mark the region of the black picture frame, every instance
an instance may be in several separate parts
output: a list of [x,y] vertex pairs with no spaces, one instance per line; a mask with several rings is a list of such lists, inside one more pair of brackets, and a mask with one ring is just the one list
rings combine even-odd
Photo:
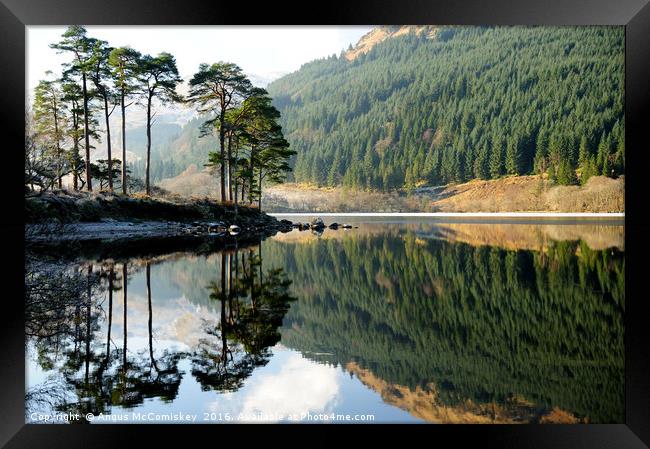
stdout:
[[337,433],[315,425],[291,426],[265,426],[259,432],[246,426],[227,425],[229,429],[211,426],[187,427],[166,425],[56,426],[25,424],[24,407],[25,382],[23,289],[24,245],[23,194],[18,166],[24,138],[25,78],[25,26],[30,25],[195,25],[246,24],[359,25],[370,24],[543,25],[623,25],[626,31],[626,194],[625,240],[627,265],[626,272],[625,351],[626,363],[626,424],[599,425],[443,426],[410,426],[406,429],[392,426],[342,426],[366,435],[414,438],[413,432],[433,443],[452,442],[456,445],[477,438],[481,446],[507,448],[647,448],[650,444],[650,349],[647,320],[650,316],[647,296],[644,292],[650,223],[645,212],[649,160],[646,135],[650,117],[650,5],[647,0],[582,0],[571,2],[564,0],[487,1],[473,0],[384,0],[330,1],[319,4],[307,3],[282,6],[274,2],[265,3],[186,0],[64,0],[0,0],[0,83],[2,87],[1,114],[3,161],[7,167],[16,166],[15,173],[6,168],[3,200],[6,206],[0,229],[4,241],[3,294],[2,353],[2,403],[0,418],[0,443],[9,448],[28,447],[132,447],[135,438],[165,442],[173,434],[184,431],[192,443],[200,437],[209,437],[215,443],[234,436],[249,444],[253,436],[284,444],[289,441],[284,433],[308,430],[318,430],[320,443],[337,442]]

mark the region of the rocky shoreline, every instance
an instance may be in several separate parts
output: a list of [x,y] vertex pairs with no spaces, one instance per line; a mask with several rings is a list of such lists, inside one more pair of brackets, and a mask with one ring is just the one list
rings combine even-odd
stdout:
[[261,237],[278,232],[288,232],[293,228],[274,219],[275,223],[263,223],[243,225],[231,224],[220,222],[197,222],[189,223],[169,221],[120,221],[108,219],[97,222],[72,223],[52,225],[38,224],[27,224],[25,228],[26,241],[35,242],[105,240],[118,240],[138,238],[207,237],[217,238],[230,237],[248,238],[257,235]]
[[159,255],[178,251],[209,252],[255,245],[278,232],[289,232],[293,227],[284,225],[273,218],[266,216],[272,220],[268,223],[249,224],[245,226],[239,226],[239,233],[229,227],[224,231],[211,228],[214,222],[196,222],[190,223],[167,221],[145,221],[141,222],[104,220],[99,222],[71,223],[59,225],[27,224],[25,228],[25,244],[26,252],[61,261],[62,260],[144,257]]
[[40,223],[25,224],[25,243],[26,251],[60,259],[148,256],[176,251],[208,252],[254,245],[280,232],[287,233],[293,230],[304,231],[309,230],[313,233],[319,235],[326,229],[352,228],[352,225],[333,223],[326,225],[320,217],[308,223],[292,222],[284,219],[280,220],[265,214],[260,214],[255,217],[248,217],[237,220],[206,220],[189,222],[171,221],[162,221],[118,220],[107,218],[94,222],[81,222],[52,224]]
[[264,238],[279,232],[289,232],[295,229],[301,231],[310,230],[316,233],[320,233],[327,228],[335,230],[339,228],[348,229],[354,226],[347,224],[332,223],[327,226],[320,217],[308,222],[293,222],[285,219],[279,220],[267,215],[261,215],[256,219],[243,221],[194,221],[190,223],[175,221],[122,221],[108,218],[97,222],[82,222],[58,224],[25,224],[25,237],[28,242],[42,243],[51,242],[80,241],[92,241],[99,240],[106,241],[130,239],[187,237],[206,238],[226,238],[230,240],[245,239],[256,237]]

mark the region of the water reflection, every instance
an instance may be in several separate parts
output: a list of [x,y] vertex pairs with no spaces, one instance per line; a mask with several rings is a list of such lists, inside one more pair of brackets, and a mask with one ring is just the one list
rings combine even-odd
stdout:
[[625,264],[620,227],[587,229],[569,225],[564,229],[484,225],[412,223],[368,223],[348,232],[326,230],[319,236],[292,231],[248,248],[208,254],[181,253],[149,258],[91,261],[72,266],[30,259],[26,267],[28,358],[34,379],[28,383],[27,409],[102,414],[124,409],[150,410],[165,404],[187,407],[188,411],[289,413],[350,410],[377,414],[377,421],[407,421],[493,423],[544,422],[623,422],[624,365],[623,322],[625,309],[624,280]]
[[221,304],[219,323],[204,322],[204,328],[206,337],[200,340],[197,349],[192,356],[192,375],[196,377],[203,388],[221,391],[234,391],[241,387],[245,379],[249,377],[255,368],[266,364],[271,354],[269,349],[280,340],[280,334],[277,329],[282,324],[282,320],[294,298],[288,294],[288,288],[291,282],[283,276],[282,269],[273,269],[263,273],[260,245],[257,256],[252,250],[241,252],[241,266],[238,260],[239,253],[221,253],[221,278],[219,284],[212,282],[208,287],[210,291],[210,299]]
[[[217,323],[205,318],[201,329],[203,336],[195,347],[184,350],[165,348],[155,350],[151,261],[87,263],[72,267],[46,263],[36,268],[28,263],[26,280],[31,279],[26,297],[28,314],[27,325],[28,343],[35,347],[39,368],[50,373],[49,380],[26,392],[27,414],[40,410],[96,415],[110,413],[113,407],[132,408],[140,405],[150,398],[157,398],[165,402],[173,402],[177,396],[184,372],[179,369],[179,360],[190,359],[192,364],[191,373],[206,390],[236,391],[256,367],[264,365],[270,356],[269,348],[280,340],[278,329],[293,299],[288,293],[290,282],[281,269],[264,270],[261,255],[249,250],[241,254],[241,262],[237,253],[221,253],[221,267],[215,267],[213,279],[206,283],[210,293],[209,300],[221,305]],[[143,269],[145,273],[148,335],[146,349],[133,351],[129,347],[129,279]],[[116,345],[113,339],[114,315],[114,292],[121,292],[121,346]],[[105,340],[99,338],[100,322],[106,325]],[[49,283],[45,280],[51,276],[56,282]]]
[[334,234],[317,242],[280,237],[266,252],[284,263],[292,274],[293,288],[300,301],[287,313],[282,342],[316,360],[340,364],[388,401],[432,422],[537,422],[556,418],[560,421],[623,422],[624,386],[624,253],[617,248],[594,250],[582,240],[547,240],[536,251],[482,244],[493,226],[483,225],[486,232],[475,234],[481,245],[460,243],[451,226],[428,226],[418,223],[407,226],[381,223],[355,234]]

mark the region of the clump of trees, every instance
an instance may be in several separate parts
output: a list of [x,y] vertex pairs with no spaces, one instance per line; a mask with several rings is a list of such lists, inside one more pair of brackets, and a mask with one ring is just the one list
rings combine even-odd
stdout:
[[[136,103],[146,108],[146,126],[147,140],[143,190],[151,195],[151,145],[156,105],[178,103],[195,105],[204,116],[202,135],[218,133],[220,147],[206,155],[206,165],[218,169],[221,188],[221,201],[233,201],[236,205],[240,194],[251,203],[256,199],[261,208],[261,189],[264,182],[279,182],[289,169],[288,158],[293,155],[278,123],[280,115],[265,90],[254,87],[240,68],[232,63],[201,64],[198,71],[189,82],[190,94],[186,100],[176,90],[182,82],[174,56],[164,51],[156,56],[143,54],[129,47],[112,48],[106,41],[88,36],[86,28],[79,26],[70,26],[60,41],[49,46],[70,56],[58,76],[47,71],[47,79],[41,80],[35,90],[31,114],[27,118],[25,181],[27,190],[63,189],[63,177],[72,175],[73,189],[92,191],[94,186],[113,192],[117,185],[125,195],[141,182],[130,177],[126,138],[127,108]],[[118,106],[121,114],[121,160],[114,157],[111,138],[111,116]],[[92,142],[100,142],[103,137],[106,142],[106,158],[93,162],[91,158]],[[103,128],[98,124],[100,115],[103,122]]]
[[207,113],[211,117],[204,121],[201,127],[201,136],[206,136],[216,132],[219,138],[219,151],[210,152],[206,166],[219,171],[221,200],[233,202],[236,206],[247,198],[250,205],[256,200],[261,210],[261,189],[265,182],[275,183],[283,181],[286,172],[291,170],[287,160],[296,152],[289,149],[289,144],[283,135],[282,128],[279,124],[280,113],[272,104],[272,100],[265,89],[254,87],[238,65],[225,62],[219,62],[211,65],[201,64],[198,71],[190,81],[190,91],[188,101],[197,106],[200,112]]

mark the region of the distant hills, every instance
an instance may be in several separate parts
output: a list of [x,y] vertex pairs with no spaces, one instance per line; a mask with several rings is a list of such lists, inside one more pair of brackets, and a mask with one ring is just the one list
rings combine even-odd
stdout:
[[268,89],[282,115],[282,126],[296,154],[294,161],[293,181],[384,190],[461,182],[476,178],[488,179],[510,174],[546,173],[559,184],[575,184],[595,175],[617,176],[624,173],[624,31],[622,27],[378,27],[360,39],[357,45],[337,55],[304,64],[300,69],[269,84]]

